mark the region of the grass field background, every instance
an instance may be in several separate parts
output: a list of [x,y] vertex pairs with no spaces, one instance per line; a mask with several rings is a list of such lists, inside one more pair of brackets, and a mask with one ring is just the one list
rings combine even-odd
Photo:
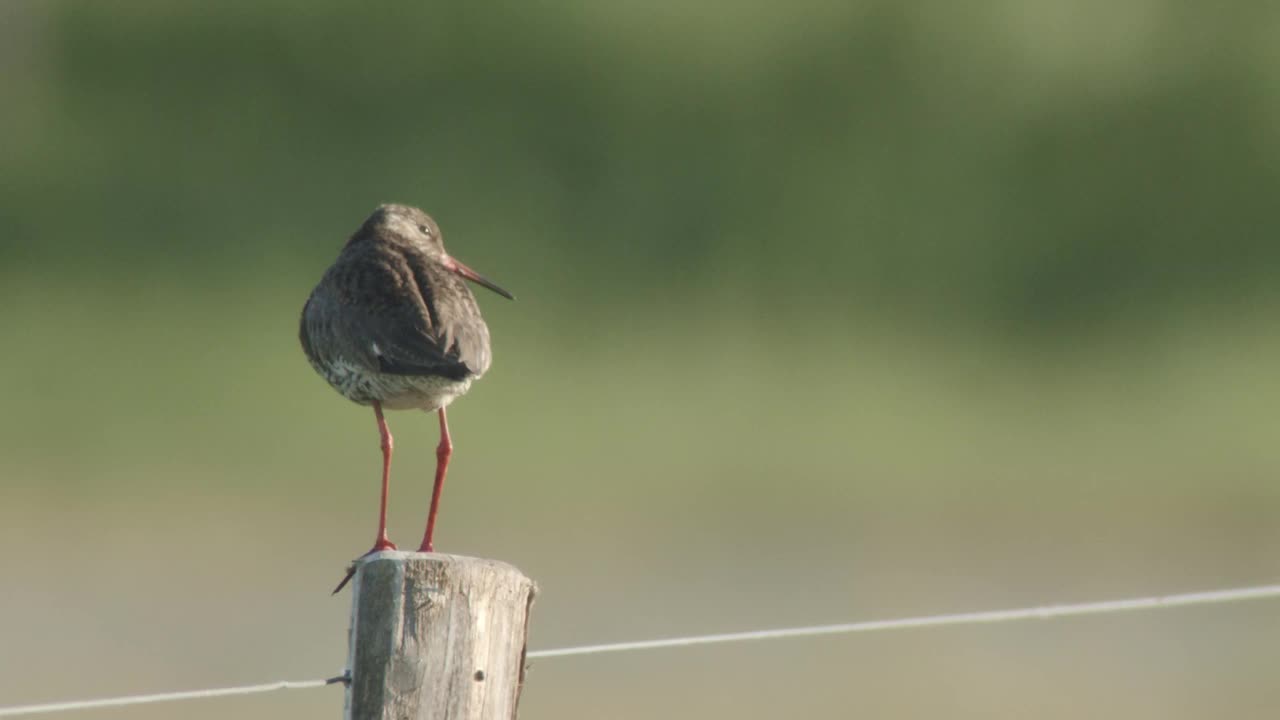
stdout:
[[[531,648],[1135,596],[1272,582],[1280,569],[1280,453],[1274,411],[1280,404],[1280,226],[1272,209],[1280,187],[1274,11],[1242,2],[1229,13],[1165,2],[1059,9],[1052,3],[981,2],[964,13],[935,2],[773,6],[531,3],[496,11],[402,6],[357,14],[337,3],[227,3],[198,10],[132,0],[107,6],[76,2],[8,3],[0,16],[0,370],[0,705],[336,675],[345,659],[347,597],[328,597],[345,564],[373,541],[380,453],[371,412],[340,399],[308,368],[295,339],[300,305],[347,235],[379,201],[414,202],[437,216],[452,252],[521,298],[478,295],[495,340],[494,369],[449,411],[456,444],[437,537],[441,550],[508,560],[539,581]],[[536,661],[528,677],[522,717],[1269,717],[1275,705],[1280,606],[1260,602],[1139,614]],[[396,413],[390,530],[402,547],[419,541],[430,492],[436,422],[422,413]],[[342,693],[335,688],[84,714],[83,718],[337,717]]]

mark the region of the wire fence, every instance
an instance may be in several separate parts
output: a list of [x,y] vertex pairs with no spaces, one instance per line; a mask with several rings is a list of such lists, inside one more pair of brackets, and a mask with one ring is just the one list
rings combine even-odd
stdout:
[[[559,648],[528,652],[525,657],[530,660],[739,642],[949,626],[1001,623],[1035,619],[1044,620],[1067,617],[1227,603],[1280,597],[1280,584],[1273,584],[1229,589],[1113,600],[855,622],[836,624],[690,636]],[[310,689],[345,683],[350,678],[345,674],[327,679],[288,681],[233,687],[14,706],[0,707],[0,717],[15,717],[61,712],[254,694],[293,689]]]

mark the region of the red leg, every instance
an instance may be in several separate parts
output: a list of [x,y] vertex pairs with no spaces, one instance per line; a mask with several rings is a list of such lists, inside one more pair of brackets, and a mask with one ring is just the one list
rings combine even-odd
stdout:
[[435,524],[445,477],[452,451],[452,445],[448,429],[445,411],[443,407],[438,410],[440,425],[440,441],[437,447],[437,464],[432,497],[425,535],[418,552],[433,552],[433,539]]
[[[393,438],[386,423],[380,403],[375,400],[372,404],[376,417],[380,435],[380,445],[383,456],[383,463],[378,531],[377,538],[373,547],[366,555],[385,550],[393,550],[397,549],[396,545],[389,540],[387,533],[387,514],[389,487],[389,476],[393,446]],[[354,575],[357,565],[353,563],[344,578],[334,590],[333,594],[339,592],[350,580]]]
[[397,548],[388,538],[387,531],[387,515],[389,484],[389,475],[394,444],[392,436],[387,425],[379,402],[374,401],[372,405],[376,416],[381,441],[380,445],[383,453],[383,463],[378,533],[377,539],[371,552]]

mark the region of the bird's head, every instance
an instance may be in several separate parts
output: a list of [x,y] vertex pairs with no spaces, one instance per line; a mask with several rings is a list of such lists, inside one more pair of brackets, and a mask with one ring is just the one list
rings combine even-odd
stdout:
[[435,221],[423,211],[415,207],[398,204],[382,204],[370,215],[356,236],[379,237],[396,243],[410,246],[428,260],[461,277],[487,288],[504,297],[514,300],[513,295],[448,254],[444,247],[440,230]]

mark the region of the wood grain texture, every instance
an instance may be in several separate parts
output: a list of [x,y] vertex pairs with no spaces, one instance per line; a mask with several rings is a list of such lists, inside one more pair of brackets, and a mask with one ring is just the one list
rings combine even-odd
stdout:
[[524,659],[529,611],[537,587],[515,567],[497,561],[448,555],[386,551],[361,560],[352,584],[353,597],[348,665],[351,670],[344,717],[353,720],[502,720],[515,719],[524,671]]

